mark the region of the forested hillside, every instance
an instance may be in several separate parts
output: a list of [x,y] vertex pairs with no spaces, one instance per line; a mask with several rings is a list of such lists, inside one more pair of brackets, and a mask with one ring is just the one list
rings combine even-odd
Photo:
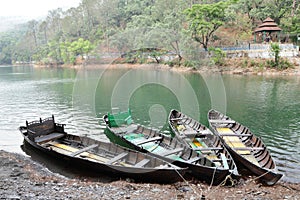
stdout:
[[252,30],[267,17],[272,17],[282,29],[284,33],[293,36],[300,32],[300,18],[299,1],[293,0],[229,0],[225,1],[211,0],[120,0],[83,0],[77,8],[72,8],[66,11],[59,9],[49,11],[48,16],[42,20],[31,20],[19,28],[0,33],[0,64],[8,64],[16,62],[29,62],[33,61],[45,64],[62,64],[66,63],[75,64],[77,57],[83,59],[87,57],[100,58],[101,53],[113,53],[118,55],[138,49],[147,49],[154,57],[166,53],[173,53],[180,60],[191,60],[197,56],[202,48],[206,49],[220,45],[232,45],[237,42],[252,42]]

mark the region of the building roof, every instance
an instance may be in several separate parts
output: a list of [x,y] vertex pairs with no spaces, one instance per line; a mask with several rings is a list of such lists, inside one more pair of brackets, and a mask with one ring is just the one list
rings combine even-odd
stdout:
[[265,19],[262,24],[259,25],[254,31],[254,33],[261,32],[265,32],[263,31],[270,32],[281,31],[282,29],[278,27],[278,26],[275,22],[274,20],[269,17]]

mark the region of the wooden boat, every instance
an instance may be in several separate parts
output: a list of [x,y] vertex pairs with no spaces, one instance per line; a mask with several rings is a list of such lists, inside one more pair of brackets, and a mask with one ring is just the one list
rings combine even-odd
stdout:
[[236,177],[238,177],[238,172],[235,163],[230,154],[225,147],[220,139],[211,132],[208,128],[197,121],[179,111],[175,110],[171,110],[169,114],[168,120],[169,126],[173,133],[176,138],[184,143],[188,147],[215,163],[216,166],[222,167],[226,169],[229,169],[232,174]]
[[223,182],[230,173],[229,169],[226,169],[217,165],[201,155],[189,148],[184,144],[175,138],[169,137],[156,130],[139,125],[133,123],[130,111],[126,112],[121,112],[114,114],[109,113],[103,117],[105,124],[106,122],[108,138],[113,141],[139,151],[147,153],[181,167],[187,167],[189,168],[188,172],[195,177],[210,184],[218,185]]
[[92,170],[99,173],[109,173],[110,176],[126,177],[132,178],[138,181],[149,182],[170,183],[182,180],[181,176],[186,172],[186,169],[181,168],[160,159],[135,151],[124,148],[111,143],[107,143],[95,140],[90,138],[73,135],[65,132],[63,124],[55,123],[54,116],[53,117],[42,120],[30,122],[26,121],[26,126],[21,126],[19,129],[23,136],[25,141],[33,147],[56,158],[65,160],[76,166],[80,166],[85,170]]
[[223,142],[235,161],[237,165],[238,169],[241,174],[249,175],[253,175],[257,176],[258,180],[263,183],[267,185],[274,185],[283,175],[277,172],[275,163],[272,158],[270,153],[260,138],[256,137],[248,128],[233,120],[229,117],[219,112],[211,109],[208,113],[208,119],[210,126],[213,131]]

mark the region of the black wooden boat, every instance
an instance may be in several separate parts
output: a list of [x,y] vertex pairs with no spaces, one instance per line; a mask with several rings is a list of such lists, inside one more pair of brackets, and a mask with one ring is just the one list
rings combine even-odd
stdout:
[[231,173],[237,177],[238,177],[238,172],[235,163],[230,154],[225,147],[220,139],[210,131],[207,127],[190,117],[177,110],[171,110],[169,114],[168,120],[169,126],[173,133],[176,138],[184,143],[188,147],[202,155],[208,159],[215,163],[216,166],[219,166],[230,170]]
[[234,159],[240,173],[248,175],[253,175],[257,176],[258,180],[263,183],[267,185],[274,185],[283,175],[277,172],[275,163],[272,158],[270,153],[267,148],[264,144],[262,140],[254,135],[248,128],[233,120],[229,117],[215,110],[210,110],[208,113],[208,120],[211,128],[216,135],[221,139],[228,150]]
[[22,126],[19,128],[26,142],[35,148],[58,159],[63,159],[78,167],[79,166],[85,170],[92,170],[96,172],[116,177],[127,177],[132,178],[138,181],[149,182],[170,183],[182,180],[181,176],[186,172],[186,169],[181,168],[160,159],[135,151],[127,149],[111,143],[107,143],[95,140],[90,138],[68,134],[64,131],[64,125],[62,124],[55,123],[54,116],[53,117],[42,120],[30,122],[26,121],[26,126]]
[[199,180],[207,182],[207,183],[216,185],[222,183],[230,173],[229,169],[226,169],[217,165],[201,155],[186,146],[186,145],[174,138],[165,135],[156,130],[139,125],[133,123],[130,111],[126,112],[121,112],[114,114],[109,113],[103,117],[105,124],[106,122],[108,138],[113,141],[139,151],[147,153],[151,155],[167,161],[181,167],[187,167],[189,168],[188,172],[194,177],[198,178]]

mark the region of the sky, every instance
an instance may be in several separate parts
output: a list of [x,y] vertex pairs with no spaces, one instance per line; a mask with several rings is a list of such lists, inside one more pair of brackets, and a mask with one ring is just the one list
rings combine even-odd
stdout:
[[66,10],[71,7],[76,7],[80,4],[81,0],[0,0],[0,16],[21,16],[34,18],[36,17],[47,16],[48,12],[48,11],[53,10],[58,8],[62,8]]

